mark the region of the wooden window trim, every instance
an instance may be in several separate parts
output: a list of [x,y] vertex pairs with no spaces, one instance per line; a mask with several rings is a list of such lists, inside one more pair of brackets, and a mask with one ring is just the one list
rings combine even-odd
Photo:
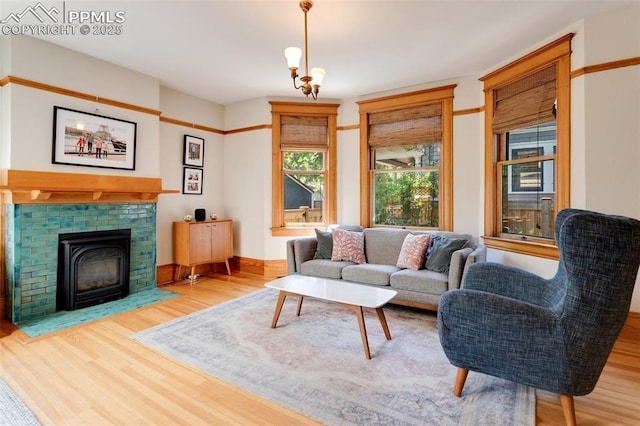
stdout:
[[283,162],[280,141],[281,116],[328,116],[328,146],[326,153],[327,178],[325,183],[324,204],[324,224],[336,223],[337,218],[336,206],[337,192],[337,111],[340,104],[269,101],[272,107],[272,225],[271,230],[272,236],[309,236],[314,235],[314,229],[319,224],[301,225],[285,224],[283,207],[284,203]]
[[440,178],[440,196],[441,200],[439,215],[440,220],[439,229],[444,230],[453,230],[453,95],[454,89],[457,85],[453,84],[399,95],[395,95],[358,102],[360,119],[360,225],[367,227],[373,226],[372,203],[372,173],[370,173],[371,157],[371,151],[368,146],[369,118],[370,114],[438,102],[442,102],[442,143],[441,150],[442,172]]
[[570,206],[570,77],[571,40],[574,34],[570,33],[478,79],[484,82],[485,102],[484,106],[485,116],[485,181],[484,242],[487,247],[546,258],[558,259],[558,252],[555,242],[545,244],[535,241],[520,240],[517,236],[510,238],[501,237],[497,227],[501,224],[498,207],[497,193],[498,183],[497,179],[498,143],[493,133],[492,123],[495,101],[495,89],[555,63],[557,67],[557,109],[556,128],[557,144],[555,173],[556,187],[556,213],[562,209]]

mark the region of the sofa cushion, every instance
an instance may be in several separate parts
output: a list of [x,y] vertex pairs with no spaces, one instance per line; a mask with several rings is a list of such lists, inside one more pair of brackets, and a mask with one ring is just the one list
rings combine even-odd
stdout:
[[336,261],[349,261],[360,264],[366,263],[366,259],[364,249],[364,236],[362,232],[347,231],[339,229],[335,229],[333,232],[333,248],[331,260]]
[[365,239],[365,251],[368,263],[377,264],[382,264],[395,266],[397,262],[404,240],[409,231],[399,229],[383,228],[367,228],[363,231]]
[[315,229],[317,241],[317,246],[315,254],[313,259],[331,259],[332,255],[333,247],[333,237],[332,232],[328,231],[324,231],[317,229]]
[[430,236],[427,234],[408,234],[405,238],[396,265],[399,268],[406,268],[416,270],[422,269],[424,265],[425,254],[429,244]]
[[424,269],[416,271],[409,269],[403,269],[391,275],[390,280],[390,284],[392,288],[417,292],[435,294],[441,294],[449,289],[448,282],[448,275]]
[[315,260],[310,260],[301,264],[300,273],[304,275],[319,277],[323,278],[340,279],[342,278],[342,269],[347,266],[355,264],[352,262],[343,262],[333,261],[326,259],[319,259]]
[[397,267],[390,265],[372,264],[368,263],[366,264],[346,266],[342,271],[342,278],[347,281],[372,285],[388,286],[389,284],[390,275],[400,270]]
[[450,262],[454,251],[461,249],[468,244],[468,240],[464,239],[458,239],[448,238],[443,236],[435,235],[431,240],[425,264],[425,269],[446,274],[449,272]]
[[430,233],[432,240],[434,236],[439,236],[451,239],[463,239],[468,241],[468,247],[475,248],[476,244],[474,242],[473,237],[471,234],[449,231],[435,231]]
[[328,225],[326,230],[328,231],[332,231],[336,229],[346,230],[347,231],[361,232],[365,229],[362,226],[358,225]]

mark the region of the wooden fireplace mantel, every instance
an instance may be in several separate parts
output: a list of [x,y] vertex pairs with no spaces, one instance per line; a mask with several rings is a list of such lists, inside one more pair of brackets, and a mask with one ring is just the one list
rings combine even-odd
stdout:
[[159,194],[179,193],[178,190],[162,190],[162,180],[158,178],[84,174],[4,169],[0,176],[0,190],[3,195],[3,202],[11,204],[44,203],[117,203],[125,202],[144,203],[156,203]]

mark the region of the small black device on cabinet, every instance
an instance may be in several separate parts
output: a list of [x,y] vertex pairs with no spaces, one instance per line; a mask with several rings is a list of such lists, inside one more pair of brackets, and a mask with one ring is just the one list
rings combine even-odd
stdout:
[[204,221],[206,218],[206,210],[204,209],[195,209],[195,220],[198,221]]

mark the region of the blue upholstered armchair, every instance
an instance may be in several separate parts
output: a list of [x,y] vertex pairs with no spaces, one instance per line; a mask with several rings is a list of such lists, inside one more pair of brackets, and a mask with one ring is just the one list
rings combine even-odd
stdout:
[[467,270],[462,288],[445,293],[440,300],[438,314],[439,337],[450,363],[459,368],[453,394],[460,396],[469,370],[494,376],[559,394],[567,424],[575,424],[573,397],[588,394],[593,390],[628,314],[633,290],[640,263],[640,220],[574,209],[565,209],[558,213],[556,220],[556,237],[560,255],[557,273],[549,280],[513,267],[489,262],[474,264]]

